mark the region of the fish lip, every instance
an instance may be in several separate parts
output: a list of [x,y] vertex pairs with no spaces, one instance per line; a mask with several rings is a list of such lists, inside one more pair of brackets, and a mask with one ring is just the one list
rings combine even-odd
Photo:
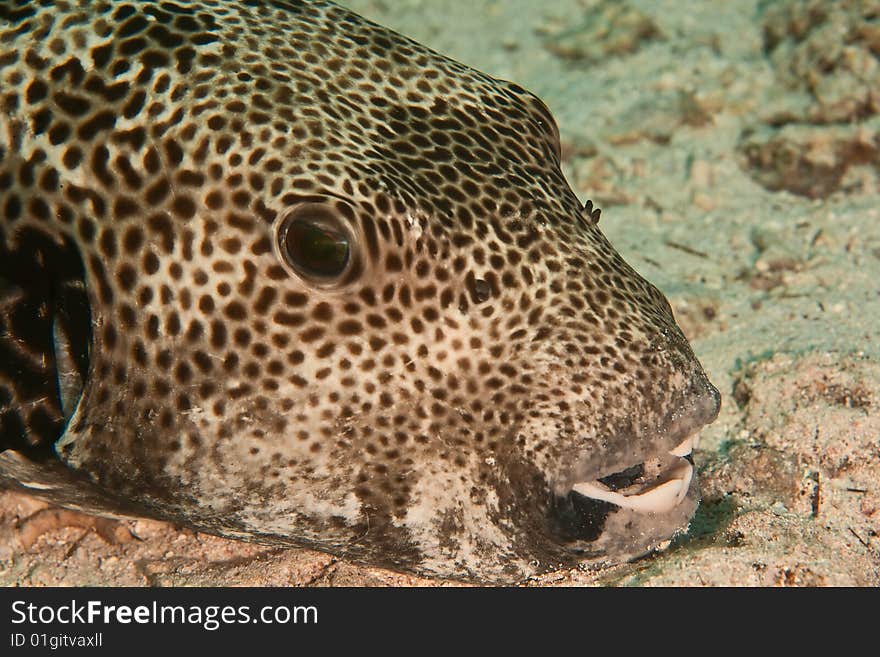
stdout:
[[587,441],[591,446],[584,449],[580,457],[576,459],[554,480],[553,491],[558,495],[566,495],[579,483],[595,481],[618,476],[624,471],[634,467],[661,460],[663,467],[690,454],[699,444],[699,432],[704,428],[704,423],[685,423],[673,422],[668,424],[665,430],[653,432],[629,429],[615,434],[613,439],[600,442],[606,445],[624,445],[611,459],[608,451],[597,451],[593,446],[597,441]]

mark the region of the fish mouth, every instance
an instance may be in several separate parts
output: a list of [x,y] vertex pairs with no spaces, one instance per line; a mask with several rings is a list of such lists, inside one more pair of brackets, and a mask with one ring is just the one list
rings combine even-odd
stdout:
[[567,484],[556,489],[551,496],[547,517],[549,534],[554,542],[577,556],[578,560],[620,563],[669,545],[670,539],[687,527],[699,503],[699,487],[691,451],[698,446],[699,436],[695,433],[681,440],[671,449],[627,459],[631,465],[605,467],[599,476],[585,476],[584,468]]
[[678,406],[677,411],[661,424],[662,430],[633,430],[618,434],[617,439],[608,442],[619,447],[612,459],[601,452],[584,454],[556,489],[557,495],[581,497],[592,503],[605,503],[615,509],[639,515],[682,515],[681,507],[696,483],[692,453],[699,445],[699,431],[718,417],[721,401],[719,391],[703,375],[694,380],[687,402]]
[[702,376],[692,395],[654,429],[634,424],[599,443],[600,449],[585,448],[554,483],[546,516],[548,530],[552,540],[582,561],[609,563],[621,563],[669,545],[672,538],[686,530],[699,504],[699,485],[692,454],[699,445],[699,431],[717,418],[720,407],[720,393]]
[[596,479],[573,483],[571,491],[585,498],[608,503],[622,509],[626,509],[642,514],[665,514],[676,508],[684,501],[691,486],[694,474],[694,467],[691,452],[699,445],[699,435],[695,434],[686,438],[672,449],[665,453]]

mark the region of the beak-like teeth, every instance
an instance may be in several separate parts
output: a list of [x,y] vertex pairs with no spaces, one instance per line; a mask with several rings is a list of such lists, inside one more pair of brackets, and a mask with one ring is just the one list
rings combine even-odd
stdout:
[[572,487],[574,491],[587,497],[604,501],[641,513],[664,513],[672,510],[683,500],[688,491],[693,474],[693,467],[688,461],[683,461],[670,472],[664,482],[632,495],[625,495],[608,489],[598,481],[578,483]]
[[678,458],[671,468],[661,473],[656,483],[631,494],[627,494],[612,490],[599,480],[577,483],[571,489],[586,497],[603,501],[641,513],[666,513],[680,504],[687,494],[694,472],[693,465],[685,458],[699,445],[699,434],[687,438],[668,453]]
[[672,450],[669,453],[675,456],[682,457],[686,456],[692,452],[692,450],[697,448],[699,444],[699,433],[687,438]]

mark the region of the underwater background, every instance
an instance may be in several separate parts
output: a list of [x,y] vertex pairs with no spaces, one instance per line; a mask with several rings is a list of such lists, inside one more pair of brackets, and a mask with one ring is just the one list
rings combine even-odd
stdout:
[[[695,455],[704,499],[688,533],[660,555],[599,572],[575,570],[544,576],[534,584],[679,585],[880,585],[880,2],[855,0],[348,0],[339,3],[487,74],[513,81],[544,99],[561,127],[565,175],[581,200],[592,199],[602,210],[601,228],[624,258],[669,297],[679,323],[724,400],[718,421],[705,429]],[[76,525],[42,534],[40,524],[20,524],[45,505],[27,497],[0,492],[0,585],[182,585],[433,584],[437,582],[360,566],[308,550],[279,550],[197,534],[154,521],[130,521],[131,533],[144,540],[108,537]]]

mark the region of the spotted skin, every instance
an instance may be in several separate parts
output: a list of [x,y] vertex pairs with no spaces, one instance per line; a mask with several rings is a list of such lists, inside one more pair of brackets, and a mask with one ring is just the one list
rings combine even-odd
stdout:
[[[699,498],[694,481],[684,502],[668,513],[638,514],[570,492],[575,482],[608,476],[667,452],[716,416],[719,401],[660,292],[623,261],[597,227],[598,213],[581,205],[561,174],[559,136],[548,109],[529,92],[466,67],[327,1],[0,1],[0,323],[0,478],[58,503],[102,513],[135,513],[170,519],[208,532],[269,543],[308,546],[370,563],[429,575],[506,583],[573,563],[613,563],[649,551],[686,526]],[[294,209],[312,203],[328,210],[350,232],[352,260],[344,275],[319,283],[298,274],[279,249],[279,227]]]

